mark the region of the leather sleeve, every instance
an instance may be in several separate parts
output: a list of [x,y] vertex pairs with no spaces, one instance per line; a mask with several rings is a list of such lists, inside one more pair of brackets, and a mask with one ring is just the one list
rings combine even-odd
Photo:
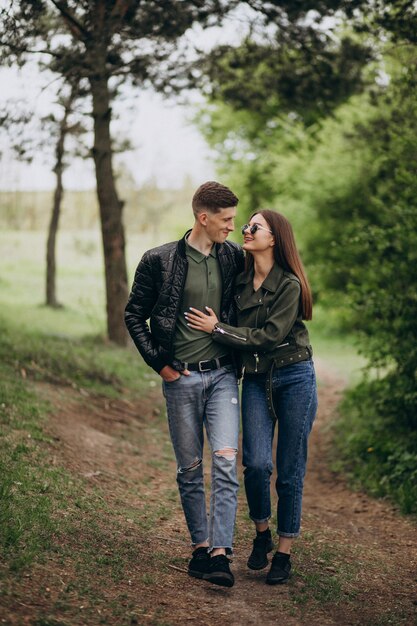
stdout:
[[227,242],[231,248],[233,260],[231,267],[234,276],[231,287],[231,291],[227,294],[228,296],[229,306],[226,312],[226,320],[229,325],[237,325],[237,313],[235,303],[233,296],[236,276],[242,272],[243,272],[245,264],[245,259],[243,250],[241,246],[233,242]]
[[151,332],[148,323],[149,318],[157,300],[158,296],[152,270],[152,263],[147,252],[145,253],[140,262],[136,270],[132,289],[125,310],[125,323],[130,334],[135,344],[141,355],[147,364],[159,373],[162,368],[169,363],[168,355],[158,344]]
[[213,339],[218,342],[240,350],[247,350],[251,351],[257,349],[266,352],[271,351],[281,343],[291,330],[297,318],[301,291],[299,282],[296,280],[289,280],[283,287],[268,312],[264,326],[261,328],[257,328],[238,326],[237,327],[221,323],[216,324],[216,327],[212,334]]

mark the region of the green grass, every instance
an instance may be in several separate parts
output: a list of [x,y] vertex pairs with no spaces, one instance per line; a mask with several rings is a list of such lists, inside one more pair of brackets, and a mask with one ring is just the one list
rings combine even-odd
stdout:
[[341,332],[337,326],[337,321],[325,310],[319,306],[314,307],[313,321],[307,323],[311,342],[313,349],[313,358],[317,357],[325,362],[328,369],[343,381],[346,385],[350,386],[359,382],[363,375],[363,370],[367,362],[365,358],[358,353],[358,345],[355,337]]
[[[0,269],[0,295],[3,315],[14,322],[18,330],[28,330],[30,334],[35,332],[57,338],[77,339],[89,337],[91,341],[84,352],[97,350],[105,335],[104,298],[104,285],[100,233],[93,231],[62,231],[59,235],[57,251],[57,286],[58,300],[64,305],[63,309],[53,310],[43,306],[44,296],[44,276],[45,236],[42,232],[8,231],[0,233],[0,246],[5,260]],[[314,319],[308,326],[315,356],[324,359],[335,372],[352,383],[359,379],[365,360],[359,356],[353,338],[342,336],[335,328],[335,321],[317,305],[314,311]],[[129,235],[127,246],[127,257],[130,279],[132,281],[135,268],[145,249],[175,238],[172,233],[161,232],[156,235]],[[116,352],[105,365],[116,366]],[[103,351],[100,356],[108,361],[107,352]],[[129,375],[124,367],[124,372],[118,371],[120,376]],[[119,358],[124,364],[124,356]]]
[[57,529],[52,518],[52,499],[64,490],[67,479],[62,471],[49,465],[44,458],[41,443],[48,441],[42,430],[43,417],[48,409],[47,405],[37,399],[16,371],[6,363],[4,350],[0,350],[0,395],[2,400],[0,406],[0,545],[11,570],[18,570],[27,565],[38,555],[51,546],[51,534]]
[[[170,514],[173,506],[179,506],[171,483],[165,496],[162,488],[160,502],[147,500],[141,490],[149,491],[153,473],[172,462],[172,451],[155,423],[165,416],[153,414],[153,425],[144,425],[143,439],[135,440],[135,454],[141,455],[148,438],[161,443],[161,456],[152,462],[139,483],[120,477],[120,493],[107,494],[87,480],[70,472],[54,460],[54,449],[61,444],[48,439],[48,418],[55,409],[38,393],[38,383],[57,386],[84,402],[98,395],[102,398],[137,401],[157,386],[158,378],[144,363],[134,348],[122,349],[109,344],[104,337],[105,326],[101,248],[97,236],[90,233],[62,233],[59,252],[58,295],[65,308],[53,310],[43,307],[44,271],[43,265],[44,239],[41,233],[21,233],[0,234],[0,244],[6,260],[0,268],[0,457],[0,605],[11,608],[21,601],[26,604],[25,580],[32,580],[32,572],[52,570],[52,578],[34,592],[39,594],[40,606],[33,611],[33,624],[56,626],[78,623],[121,623],[130,615],[134,624],[138,603],[122,592],[131,577],[145,587],[151,587],[153,572],[162,561],[169,562],[170,555],[159,556],[157,565],[148,555],[142,536]],[[144,249],[160,242],[139,236],[131,248],[130,269],[131,274]],[[68,573],[56,592],[57,571]],[[45,585],[55,588],[56,598],[48,599]],[[130,440],[131,434],[127,426],[119,444]],[[114,585],[114,597],[108,600],[104,591]],[[143,580],[139,580],[137,570],[138,558],[142,566]],[[143,501],[143,506],[129,505],[130,494],[133,502]]]
[[[14,321],[19,328],[59,337],[78,338],[86,336],[105,336],[105,300],[102,249],[99,232],[97,231],[64,231],[58,234],[57,255],[57,298],[64,308],[55,310],[43,306],[45,298],[45,254],[46,236],[43,232],[31,231],[4,231],[0,233],[0,248],[2,252],[2,263],[0,267],[0,296],[2,304],[2,312],[5,317]],[[127,245],[127,257],[129,272],[129,281],[132,281],[135,268],[145,250],[172,238],[169,234],[162,233],[155,235],[130,235]]]
[[3,363],[22,377],[27,377],[33,380],[51,382],[83,389],[96,393],[101,393],[110,397],[116,397],[125,391],[141,392],[150,385],[155,378],[150,370],[146,368],[135,350],[126,350],[107,343],[101,337],[68,338],[42,333],[37,330],[30,332],[26,329],[21,330],[15,322],[7,321],[4,316],[0,316],[0,347]]
[[327,603],[335,604],[352,601],[355,596],[352,584],[348,581],[354,580],[359,568],[358,563],[354,564],[340,557],[345,553],[351,552],[351,547],[342,544],[337,551],[334,546],[327,545],[323,547],[317,540],[317,537],[312,536],[309,541],[305,538],[297,545],[296,552],[300,561],[309,562],[309,567],[299,572],[295,568],[295,576],[300,583],[291,587],[291,597],[294,602],[301,605],[311,602],[321,605]]
[[[18,570],[28,565],[51,548],[53,535],[60,532],[72,533],[68,522],[72,517],[64,519],[61,513],[69,508],[67,503],[93,518],[104,506],[98,494],[92,496],[83,484],[62,469],[51,464],[51,442],[44,432],[45,419],[54,408],[39,398],[31,380],[48,381],[52,379],[62,384],[88,389],[92,392],[113,397],[127,391],[133,394],[143,391],[143,387],[138,384],[136,389],[125,387],[127,381],[123,381],[110,369],[106,370],[100,360],[100,355],[105,352],[109,363],[114,350],[107,346],[101,346],[95,357],[87,357],[89,353],[82,341],[69,347],[68,341],[14,333],[15,341],[10,341],[10,328],[2,319],[0,333],[0,391],[2,400],[0,406],[0,543],[4,557],[12,570]],[[131,366],[132,355],[126,352],[125,368]],[[116,355],[117,370],[121,368],[120,355]]]
[[[152,535],[179,505],[174,477],[165,488],[158,485],[157,497],[151,498],[153,475],[166,471],[174,457],[166,430],[160,427],[165,414],[155,411],[153,424],[146,424],[143,440],[135,440],[132,454],[142,455],[149,440],[161,450],[157,458],[150,457],[142,463],[143,473],[138,481],[119,476],[120,491],[109,494],[52,462],[54,442],[47,437],[47,419],[54,409],[37,394],[37,383],[50,383],[76,391],[81,400],[96,395],[135,400],[147,394],[158,382],[158,378],[143,362],[134,349],[121,349],[106,343],[104,336],[104,306],[100,243],[91,233],[67,233],[61,235],[58,290],[65,308],[52,311],[43,306],[43,237],[38,233],[12,233],[0,235],[8,261],[0,267],[0,297],[2,304],[0,322],[0,603],[15,607],[17,591],[25,573],[51,565],[67,573],[60,583],[56,598],[33,616],[32,623],[38,626],[59,626],[82,623],[143,623],[141,615],[146,615],[147,623],[168,624],[169,615],[144,600],[141,606],[129,590],[129,580],[146,592],[162,581],[169,571],[168,564],[186,568],[187,558],[175,556],[171,545],[158,542],[157,551]],[[357,568],[350,546],[335,546],[327,536],[324,545],[318,535],[304,533],[295,550],[297,567],[286,599],[270,597],[270,608],[284,609],[294,616],[307,615],[309,607],[349,605],[355,600],[354,586]],[[315,355],[324,360],[329,368],[348,382],[355,382],[364,363],[358,356],[353,340],[337,335],[323,311],[318,310],[315,320],[309,327]],[[131,274],[143,250],[159,242],[138,237],[129,250],[129,266]],[[251,524],[240,524],[236,534],[236,542],[252,538]],[[120,449],[132,437],[128,426],[120,436]],[[112,591],[111,599],[105,595],[110,587]],[[245,520],[246,510],[239,513]]]
[[[45,434],[48,417],[54,408],[38,396],[35,382],[51,382],[112,398],[129,396],[136,400],[148,390],[155,377],[133,351],[122,350],[90,338],[71,340],[18,330],[15,324],[3,317],[0,323],[0,584],[0,602],[7,606],[14,605],[24,572],[47,565],[57,571],[70,569],[73,574],[52,603],[44,601],[49,610],[40,609],[35,612],[38,624],[96,623],[98,607],[102,613],[101,623],[117,623],[138,608],[138,603],[124,597],[120,590],[132,578],[146,587],[152,586],[160,563],[169,561],[170,554],[158,553],[155,563],[141,537],[172,513],[172,485],[154,502],[141,495],[142,486],[148,489],[151,479],[145,472],[142,483],[134,485],[121,479],[123,500],[115,493],[104,495],[101,490],[52,462],[54,442]],[[160,431],[150,426],[148,436],[166,446]],[[108,602],[104,591],[115,584],[117,598]],[[128,505],[131,490],[137,495],[132,501],[142,501],[144,506]],[[171,460],[165,452],[156,466],[160,468]],[[137,441],[138,451],[143,454],[144,441]],[[143,578],[138,578],[137,568],[139,558]],[[52,588],[56,583],[56,573],[48,583]]]
[[[166,431],[159,427],[163,412],[147,425],[144,441],[136,441],[131,454],[142,455],[147,438],[159,447],[160,455],[143,463],[144,473],[139,484],[120,476],[123,496],[114,492],[110,501],[101,490],[51,462],[54,444],[45,433],[48,416],[55,409],[37,395],[36,383],[49,383],[77,391],[80,398],[99,396],[137,400],[158,385],[158,378],[143,362],[134,348],[121,349],[107,343],[104,337],[105,324],[101,248],[98,236],[92,233],[61,232],[58,263],[58,295],[65,308],[53,310],[43,307],[44,255],[44,236],[39,233],[0,233],[0,240],[6,260],[0,268],[0,455],[0,579],[3,587],[0,598],[13,605],[15,590],[24,571],[52,562],[72,572],[50,610],[36,614],[38,626],[59,626],[70,623],[133,623],[141,623],[140,609],[123,590],[131,577],[149,590],[166,574],[168,563],[186,568],[187,559],[173,556],[170,546],[150,549],[146,538],[179,506],[177,490],[173,482],[158,492],[158,498],[148,498],[154,474],[165,471],[174,457]],[[355,600],[351,581],[355,579],[356,568],[336,550],[323,547],[318,537],[305,535],[295,550],[303,569],[296,570],[285,609],[296,615],[312,606],[336,605]],[[358,356],[353,340],[337,334],[324,312],[317,308],[315,319],[309,326],[315,356],[349,384],[356,383],[365,361]],[[162,234],[158,241],[143,237],[131,238],[128,253],[130,276],[144,249],[171,238]],[[238,527],[236,541],[250,538],[250,523]],[[118,590],[110,601],[106,599],[103,592],[111,584]],[[167,624],[165,615],[155,612],[152,624]],[[120,435],[120,446],[131,439],[129,428]],[[133,502],[143,501],[143,506],[130,506],[129,499]]]
[[4,561],[10,569],[19,571],[53,548],[53,536],[62,531],[71,515],[63,521],[62,513],[67,507],[67,501],[72,500],[76,508],[92,512],[103,505],[98,498],[86,499],[85,488],[62,469],[50,463],[49,441],[44,432],[45,419],[53,408],[37,395],[34,382],[47,382],[82,391],[85,395],[98,394],[108,397],[137,397],[148,392],[156,377],[145,365],[135,349],[123,350],[107,343],[104,338],[104,315],[101,258],[98,236],[91,233],[62,233],[59,255],[58,287],[63,297],[64,309],[52,310],[42,306],[44,273],[43,262],[45,237],[40,233],[1,233],[0,240],[5,261],[0,268],[0,298],[2,302],[0,321],[0,543]]

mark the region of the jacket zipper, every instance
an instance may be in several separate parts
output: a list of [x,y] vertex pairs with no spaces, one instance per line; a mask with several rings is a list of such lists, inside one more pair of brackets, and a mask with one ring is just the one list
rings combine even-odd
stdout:
[[[188,272],[188,262],[186,258],[185,260],[186,266],[186,270],[184,273],[182,281],[181,289],[181,293],[183,293],[186,280]],[[174,331],[171,336],[170,340],[169,353],[172,359],[173,357],[173,344],[174,340],[175,330]],[[179,311],[181,304],[181,298],[179,298],[178,301],[174,318],[176,324],[177,318],[178,320]],[[174,329],[175,329],[175,325],[174,324]]]
[[240,340],[243,341],[247,341],[247,338],[234,334],[219,327],[215,327],[217,328],[214,328],[214,332],[216,332],[227,335]]
[[255,373],[259,372],[258,371],[259,358],[258,353],[254,353],[255,361]]
[[[221,276],[222,282],[222,290],[221,294],[220,303],[219,315],[221,318],[221,314],[223,310],[223,303],[224,297],[225,283],[224,268],[218,256],[219,251],[218,251],[216,247],[217,255],[217,259]],[[212,245],[216,246],[216,243]],[[221,257],[221,252],[220,255]]]
[[277,348],[284,347],[290,345],[290,343],[288,342],[286,343],[284,343],[277,346]]

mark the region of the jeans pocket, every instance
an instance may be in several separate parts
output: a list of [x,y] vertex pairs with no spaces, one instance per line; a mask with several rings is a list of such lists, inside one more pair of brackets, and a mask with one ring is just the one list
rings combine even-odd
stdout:
[[164,379],[164,383],[167,385],[172,385],[180,380],[182,376],[180,375],[179,377],[171,381],[165,381]]

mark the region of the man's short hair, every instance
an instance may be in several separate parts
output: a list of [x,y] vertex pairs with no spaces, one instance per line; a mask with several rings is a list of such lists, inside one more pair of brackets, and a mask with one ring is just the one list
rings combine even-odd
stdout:
[[227,187],[215,181],[208,181],[200,186],[195,193],[192,200],[192,205],[194,216],[205,210],[215,213],[219,212],[222,209],[237,206],[239,200],[235,194]]

